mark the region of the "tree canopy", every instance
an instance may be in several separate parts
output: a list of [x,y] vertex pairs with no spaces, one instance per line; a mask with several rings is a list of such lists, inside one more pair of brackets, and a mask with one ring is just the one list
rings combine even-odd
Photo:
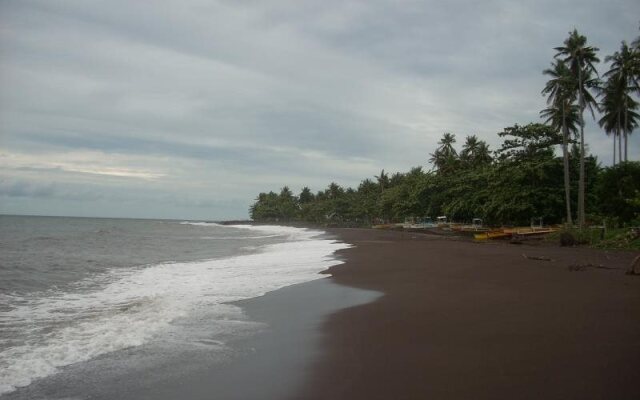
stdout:
[[[547,97],[547,107],[539,113],[545,123],[513,124],[496,133],[503,143],[494,151],[475,134],[467,135],[460,148],[456,148],[456,134],[445,132],[428,158],[432,168],[426,172],[421,166],[406,172],[389,173],[382,169],[379,174],[363,179],[356,188],[345,188],[334,182],[314,194],[309,187],[304,186],[296,197],[286,185],[278,192],[261,192],[250,209],[251,218],[260,221],[303,221],[321,224],[364,225],[386,222],[400,222],[409,217],[432,217],[447,215],[451,220],[467,221],[480,217],[490,224],[528,224],[532,218],[543,217],[547,223],[573,222],[572,210],[578,210],[577,219],[581,227],[591,218],[612,218],[621,223],[640,223],[640,163],[627,161],[626,138],[639,123],[638,102],[634,97],[640,93],[640,37],[605,59],[612,66],[605,74],[606,82],[602,86],[595,66],[599,61],[597,48],[588,44],[586,37],[573,30],[556,51],[551,67],[542,71],[549,79],[540,92]],[[595,157],[588,154],[584,136],[584,111],[602,112],[599,122],[605,132],[625,141],[625,157],[619,152],[622,163],[602,169]],[[558,157],[555,150],[560,145],[563,156]]]

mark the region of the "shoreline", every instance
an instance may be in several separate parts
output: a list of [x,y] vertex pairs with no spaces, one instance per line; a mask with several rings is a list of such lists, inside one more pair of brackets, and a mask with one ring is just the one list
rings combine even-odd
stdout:
[[[193,355],[157,364],[153,364],[141,369],[134,368],[126,373],[113,373],[110,359],[127,358],[130,351],[140,351],[140,348],[119,350],[88,361],[67,366],[59,373],[34,381],[28,386],[0,395],[1,400],[61,399],[136,400],[212,399],[233,400],[281,400],[300,390],[311,374],[313,364],[322,351],[322,326],[327,316],[338,310],[371,302],[381,295],[377,292],[355,289],[334,283],[327,277],[289,286],[267,293],[261,296],[231,303],[242,308],[247,320],[263,325],[257,331],[229,339],[226,343],[227,350],[225,357],[207,360],[206,355]],[[104,376],[102,372],[111,374]]]
[[384,296],[371,303],[342,310],[330,315],[323,325],[323,351],[314,364],[314,372],[294,398],[317,399],[463,399],[528,398],[535,399],[600,398],[633,399],[640,397],[640,387],[636,380],[640,362],[640,278],[624,274],[635,253],[545,246],[511,245],[503,243],[476,243],[401,232],[360,229],[327,229],[329,233],[355,246],[337,253],[346,263],[328,269],[334,282],[345,286],[382,292]]
[[[33,380],[30,384],[0,395],[2,399],[11,400],[56,398],[129,399],[207,399],[211,398],[232,399],[284,399],[306,381],[309,368],[320,351],[321,325],[326,316],[340,309],[368,302],[378,297],[379,293],[351,288],[333,283],[329,276],[317,274],[312,280],[270,291],[260,296],[228,303],[242,309],[243,318],[231,323],[249,324],[254,327],[227,336],[223,333],[208,333],[219,329],[214,320],[198,325],[198,332],[193,335],[194,342],[188,342],[183,352],[173,353],[167,358],[162,346],[175,341],[178,346],[183,339],[169,335],[155,343],[148,343],[102,354],[88,360],[61,367],[57,373]],[[319,238],[335,240],[335,236],[322,231]],[[342,256],[327,256],[338,263],[343,262]]]
[[[640,397],[640,386],[636,382],[640,359],[640,277],[624,275],[634,252],[510,244],[497,242],[479,243],[462,239],[407,232],[356,228],[324,228],[322,237],[347,243],[353,246],[333,253],[341,263],[322,272],[326,277],[274,290],[265,295],[233,303],[241,307],[248,320],[264,325],[257,332],[229,340],[229,357],[223,361],[184,357],[105,381],[98,367],[88,376],[84,364],[73,365],[66,372],[0,397],[4,400],[40,398],[149,399],[313,399],[398,399],[597,398],[634,399]],[[129,349],[90,361],[88,366],[109,366],[105,359],[127,357]],[[582,269],[570,270],[570,265],[586,266]]]

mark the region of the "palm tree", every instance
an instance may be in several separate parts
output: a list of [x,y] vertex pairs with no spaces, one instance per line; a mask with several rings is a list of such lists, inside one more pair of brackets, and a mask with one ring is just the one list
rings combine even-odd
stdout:
[[453,144],[456,142],[455,135],[448,133],[444,133],[442,138],[439,143],[440,145],[439,149],[442,151],[445,156],[449,156],[453,157],[457,156],[457,151],[453,148]]
[[545,69],[542,73],[551,77],[542,91],[542,95],[548,95],[547,104],[551,106],[541,111],[541,117],[547,118],[545,122],[549,124],[557,130],[561,130],[563,139],[562,148],[563,152],[563,156],[565,199],[567,224],[573,225],[571,209],[569,159],[568,145],[570,132],[575,134],[577,130],[578,116],[578,107],[574,105],[576,80],[574,80],[570,70],[564,62],[560,60],[556,60],[551,69]]
[[602,99],[600,106],[602,116],[598,123],[605,131],[607,135],[611,134],[614,140],[613,153],[613,165],[616,165],[616,138],[618,138],[618,150],[619,162],[622,161],[621,141],[622,125],[623,118],[622,116],[624,107],[622,98],[623,96],[622,82],[617,75],[611,75],[601,89],[599,94]]
[[327,189],[325,189],[325,193],[328,199],[335,199],[339,197],[343,194],[344,194],[344,189],[336,183],[335,182],[331,182]]
[[479,145],[478,139],[476,135],[471,135],[466,137],[465,143],[460,154],[460,158],[463,162],[471,164],[473,161],[473,157],[477,150]]
[[490,150],[489,146],[486,142],[481,140],[478,145],[475,156],[474,156],[476,164],[481,164],[485,165],[489,164],[493,161]]
[[[628,94],[635,90],[640,90],[638,86],[638,82],[635,78],[634,73],[637,68],[639,53],[633,49],[629,47],[625,41],[622,41],[620,51],[616,51],[613,55],[605,57],[605,62],[611,62],[611,68],[603,75],[609,78],[608,84],[611,90],[605,91],[605,95],[617,97],[618,108],[620,108],[622,121],[619,125],[623,129],[617,133],[624,137],[624,161],[628,161],[628,134],[631,132],[626,129],[629,127],[628,121],[629,115],[629,110],[633,111],[628,100],[632,98]],[[622,162],[622,155],[619,151],[620,159]]]
[[484,164],[488,164],[492,161],[489,148],[486,142],[478,139],[476,135],[467,136],[467,137],[460,155],[460,160],[468,166],[473,167]]
[[640,35],[631,43],[633,58],[632,60],[631,73],[633,81],[634,90],[640,93]]
[[442,138],[438,143],[439,146],[434,153],[431,154],[430,162],[441,172],[447,172],[454,167],[454,165],[457,160],[457,153],[453,146],[456,141],[455,135],[448,133],[444,133]]
[[309,188],[309,187],[305,186],[301,191],[300,195],[298,196],[299,202],[300,204],[304,204],[311,203],[314,199],[314,195]]
[[[626,92],[628,88],[619,80],[613,75],[607,82],[601,93],[603,98],[601,105],[601,109],[603,113],[603,117],[598,121],[600,126],[608,133],[613,133],[614,137],[614,155],[615,153],[615,138],[617,135],[618,141],[618,162],[627,161],[626,134],[631,132],[637,127],[640,120],[640,115],[636,111],[640,103],[636,101]],[[623,152],[622,147],[623,133],[625,142],[625,156],[624,161],[622,156]],[[614,156],[614,165],[615,163],[615,154]]]
[[577,85],[576,89],[578,97],[580,134],[580,161],[578,197],[578,222],[581,229],[584,227],[586,221],[585,208],[585,155],[584,132],[584,111],[588,104],[592,112],[592,103],[587,104],[588,98],[585,98],[585,91],[588,95],[588,86],[584,84],[590,79],[590,73],[597,74],[594,64],[600,61],[595,54],[599,49],[591,46],[587,46],[587,37],[580,35],[575,28],[574,31],[569,33],[569,37],[564,42],[564,46],[554,48],[557,51],[556,58],[560,58],[567,63],[573,75],[577,80]]
[[385,173],[384,169],[382,169],[380,175],[378,176],[374,176],[378,182],[381,192],[382,193],[384,193],[384,189],[389,186],[390,182],[388,174]]

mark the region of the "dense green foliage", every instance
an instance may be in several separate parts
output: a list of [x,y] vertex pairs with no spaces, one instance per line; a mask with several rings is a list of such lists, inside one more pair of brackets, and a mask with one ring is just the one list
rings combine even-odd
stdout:
[[604,170],[598,178],[596,190],[596,195],[599,200],[599,212],[603,215],[617,218],[621,221],[614,222],[635,221],[640,221],[640,162],[626,162]]
[[[621,51],[605,59],[612,67],[604,76],[609,79],[603,86],[593,65],[599,61],[596,55],[598,49],[587,45],[587,39],[574,30],[557,51],[552,67],[542,72],[550,78],[541,93],[547,96],[547,108],[540,113],[546,124],[533,123],[508,127],[497,134],[503,141],[499,149],[491,151],[486,143],[474,135],[467,136],[461,147],[456,150],[456,135],[446,132],[429,160],[433,167],[429,172],[417,167],[403,173],[388,174],[383,169],[379,175],[362,180],[357,188],[344,188],[333,181],[326,189],[314,193],[306,186],[296,197],[286,185],[280,192],[260,193],[250,210],[251,219],[258,221],[301,221],[320,224],[363,225],[404,221],[407,217],[420,218],[446,215],[450,220],[465,221],[480,218],[491,225],[516,225],[529,224],[532,218],[543,218],[546,224],[579,221],[580,228],[588,221],[599,223],[604,220],[620,225],[640,223],[640,163],[627,161],[626,138],[638,124],[637,103],[630,95],[640,93],[640,38],[629,46],[623,41]],[[595,111],[603,111],[600,123],[604,130],[625,143],[624,158],[619,148],[619,163],[604,169],[599,166],[595,157],[587,155],[584,139],[584,111],[595,117]],[[562,157],[557,157],[555,151],[556,146],[562,147]],[[601,103],[596,102],[596,94],[602,98]]]
[[[555,156],[553,149],[562,139],[556,130],[546,125],[531,124],[506,128],[498,134],[504,139],[502,147],[492,154],[485,143],[473,137],[468,137],[464,146],[436,170],[427,172],[418,167],[407,172],[390,175],[382,171],[376,180],[364,179],[356,189],[342,187],[332,182],[327,188],[314,194],[305,186],[298,196],[293,196],[288,188],[284,187],[279,194],[273,192],[260,194],[250,211],[252,219],[262,221],[302,221],[323,224],[359,225],[387,222],[402,222],[408,217],[435,217],[441,215],[460,221],[470,221],[474,218],[482,218],[485,222],[496,225],[509,224],[529,224],[532,218],[543,217],[546,223],[561,223],[564,217],[563,158]],[[594,157],[586,157],[587,187],[595,188],[586,199],[589,215],[619,216],[626,222],[638,217],[634,194],[640,192],[640,163],[624,163],[615,167],[600,169]],[[570,157],[573,181],[577,182],[578,158],[575,146]],[[488,149],[479,160],[471,155],[475,147]],[[614,190],[609,187],[616,182],[625,187]]]

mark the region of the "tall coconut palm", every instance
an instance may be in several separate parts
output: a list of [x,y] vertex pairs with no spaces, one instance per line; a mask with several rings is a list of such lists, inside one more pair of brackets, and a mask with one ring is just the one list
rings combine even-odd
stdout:
[[[602,118],[598,121],[599,125],[609,134],[611,133],[618,138],[618,156],[619,162],[626,161],[626,153],[623,161],[622,143],[624,134],[632,132],[637,127],[640,120],[640,115],[636,112],[639,104],[629,94],[630,88],[625,82],[620,75],[611,75],[601,91],[602,101],[600,107],[603,114]],[[624,137],[625,141],[625,154],[627,150],[626,145],[626,137]],[[615,152],[615,140],[614,142],[614,154]],[[614,155],[614,165],[615,163],[615,153]]]
[[563,152],[566,217],[567,224],[572,225],[570,186],[569,155],[568,149],[569,137],[570,133],[577,133],[578,115],[578,107],[573,104],[576,94],[575,88],[576,82],[570,70],[564,62],[560,60],[556,60],[552,64],[552,68],[544,70],[542,73],[551,77],[542,91],[542,95],[548,95],[547,104],[551,106],[541,111],[541,117],[546,118],[546,122],[556,129],[561,130],[563,139],[562,148]]
[[632,55],[633,55],[631,72],[633,79],[633,85],[636,92],[640,93],[640,35],[632,42],[631,47]]
[[486,142],[481,140],[478,145],[474,158],[475,158],[476,165],[486,165],[490,164],[493,160],[489,146]]
[[453,148],[453,144],[456,142],[455,135],[450,133],[444,133],[443,136],[439,142],[439,150],[441,150],[445,156],[450,156],[454,157],[457,156],[457,151]]
[[467,136],[461,152],[460,153],[460,160],[466,163],[471,164],[473,163],[474,154],[478,151],[477,150],[479,143],[478,139],[476,135]]
[[[610,77],[605,84],[600,93],[602,100],[600,104],[602,115],[598,123],[605,131],[606,135],[613,135],[613,165],[616,166],[616,139],[619,139],[622,128],[622,123],[621,112],[622,108],[617,86],[619,86],[614,77]],[[618,149],[618,155],[622,154]]]
[[466,137],[465,143],[460,154],[460,160],[466,165],[470,167],[476,167],[480,165],[491,163],[492,160],[489,148],[486,142],[478,139],[476,135],[471,135]]
[[374,176],[376,179],[379,185],[381,193],[384,193],[385,188],[386,188],[390,185],[389,175],[385,173],[384,169],[382,169],[380,175],[378,176]]
[[457,153],[453,146],[456,141],[455,135],[448,133],[444,133],[442,138],[438,143],[439,146],[434,153],[431,154],[430,162],[441,172],[447,172],[454,167],[457,160]]
[[556,47],[557,53],[555,57],[561,59],[568,64],[573,76],[577,79],[577,84],[576,88],[579,108],[580,142],[580,151],[578,201],[578,223],[581,229],[584,227],[586,221],[585,206],[585,158],[584,123],[584,111],[587,106],[585,92],[588,92],[588,88],[585,84],[591,72],[597,76],[597,72],[594,65],[600,61],[596,55],[598,48],[587,45],[587,38],[579,34],[575,28],[574,31],[569,33],[569,37],[564,42],[564,46]]
[[[630,48],[625,41],[622,41],[620,51],[616,51],[613,55],[605,57],[605,62],[611,62],[611,68],[603,75],[609,78],[608,84],[612,89],[604,92],[609,96],[617,96],[618,107],[622,110],[622,120],[619,126],[623,129],[617,133],[624,139],[624,161],[628,161],[628,136],[631,132],[627,130],[629,126],[628,122],[630,105],[627,101],[632,98],[628,95],[634,90],[640,90],[634,75],[634,71],[637,67],[639,54],[634,48]],[[620,152],[620,160],[622,160],[622,156]]]

